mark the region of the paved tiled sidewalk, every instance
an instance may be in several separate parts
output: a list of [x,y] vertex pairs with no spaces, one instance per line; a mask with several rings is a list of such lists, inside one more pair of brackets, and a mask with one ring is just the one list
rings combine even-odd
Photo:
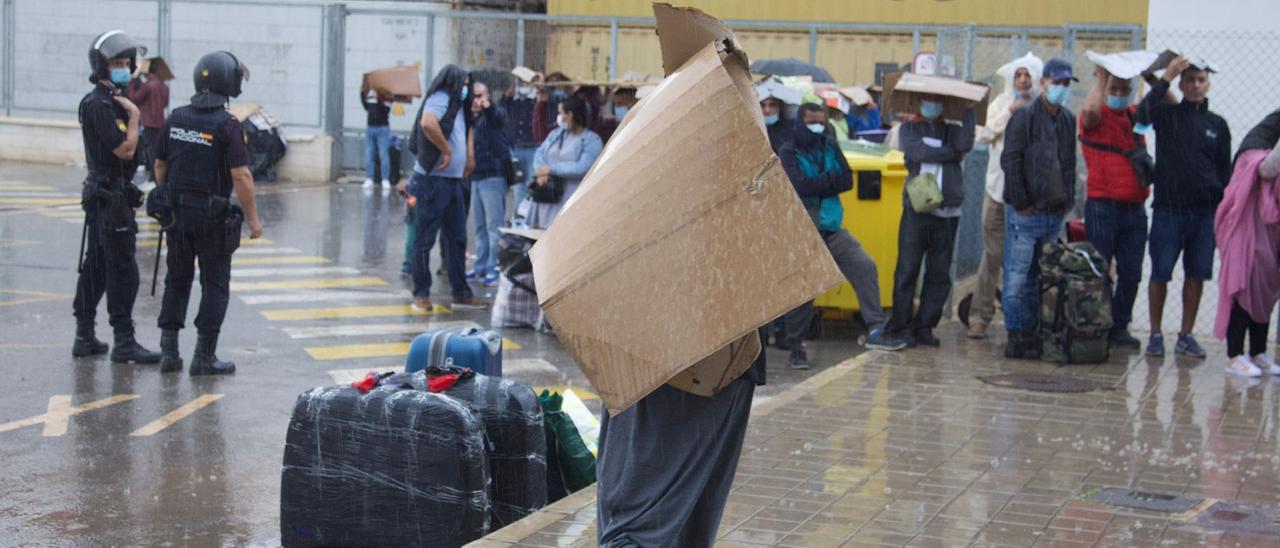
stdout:
[[[1100,487],[1127,487],[1150,492],[1254,503],[1266,508],[1280,505],[1280,440],[1276,430],[1278,380],[1245,381],[1222,374],[1223,347],[1210,344],[1208,361],[1176,357],[1156,359],[1133,353],[1115,354],[1107,365],[1058,368],[1038,362],[1009,362],[1000,357],[1001,341],[970,341],[955,326],[942,330],[942,349],[862,354],[756,407],[721,530],[721,545],[874,546],[878,545],[1139,546],[1274,546],[1280,538],[1210,531],[1163,514],[1107,506],[1081,499]],[[530,545],[553,546],[594,545],[594,489],[585,490],[478,543],[482,546]],[[1060,373],[1100,381],[1111,389],[1083,394],[1044,394],[987,386],[974,376],[1002,372]]]

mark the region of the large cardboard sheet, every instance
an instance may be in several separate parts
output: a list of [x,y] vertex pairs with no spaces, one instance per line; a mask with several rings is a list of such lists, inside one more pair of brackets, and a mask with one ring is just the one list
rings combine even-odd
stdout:
[[985,125],[989,87],[984,84],[935,76],[922,75],[911,73],[893,73],[884,76],[884,99],[882,107],[895,114],[915,115],[919,112],[920,102],[925,94],[935,94],[943,97],[944,111],[942,117],[949,120],[961,120],[966,109],[975,107],[976,125]]
[[381,95],[394,97],[399,101],[407,102],[409,98],[422,96],[422,89],[419,74],[419,69],[413,65],[405,65],[376,70],[363,74],[361,90],[372,90]]
[[612,414],[619,413],[665,383],[697,394],[710,395],[742,375],[761,349],[755,329],[844,281],[769,145],[745,56],[732,32],[719,21],[699,11],[654,4],[667,77],[630,111],[571,200],[531,252],[540,302],[557,333]]

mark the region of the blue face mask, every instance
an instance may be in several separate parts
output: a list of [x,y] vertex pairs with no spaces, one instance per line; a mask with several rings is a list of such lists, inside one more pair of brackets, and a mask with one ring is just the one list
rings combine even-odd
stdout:
[[613,108],[615,119],[622,120],[626,115],[629,111],[629,107],[616,105]]
[[938,118],[942,115],[943,109],[943,105],[941,102],[933,101],[921,101],[920,113],[925,119],[933,120]]
[[779,117],[776,113],[772,115],[765,115],[764,118],[765,123],[770,126],[775,124],[779,121]]
[[1064,105],[1069,96],[1069,88],[1065,85],[1053,84],[1048,87],[1048,91],[1046,93],[1046,98],[1051,104],[1059,106]]
[[128,84],[131,79],[131,71],[127,68],[114,68],[110,70],[110,79],[112,83],[118,86],[123,86]]
[[820,134],[824,132],[827,124],[815,123],[811,124],[806,124],[806,126],[812,133]]
[[468,86],[464,86],[461,91],[460,99],[461,101],[465,101],[468,99],[469,95],[469,88]]
[[1130,98],[1127,96],[1106,96],[1106,105],[1113,110],[1123,110],[1129,107],[1130,103]]

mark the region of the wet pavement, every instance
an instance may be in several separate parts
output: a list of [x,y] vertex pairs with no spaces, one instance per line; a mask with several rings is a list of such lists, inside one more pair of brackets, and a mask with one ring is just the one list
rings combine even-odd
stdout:
[[[403,200],[395,194],[365,193],[358,185],[259,183],[259,211],[266,228],[263,240],[245,243],[235,255],[231,301],[219,346],[219,357],[237,362],[238,374],[227,378],[192,378],[184,374],[161,375],[153,366],[112,365],[106,356],[74,360],[69,354],[74,327],[70,306],[83,218],[78,206],[82,168],[8,163],[0,166],[0,368],[5,392],[0,401],[0,459],[7,473],[0,495],[0,545],[92,544],[97,545],[185,544],[202,545],[278,544],[280,471],[286,428],[297,395],[310,387],[349,381],[369,370],[392,370],[402,366],[407,343],[418,333],[455,322],[488,323],[488,312],[438,311],[426,315],[410,311],[406,281],[400,276],[404,239]],[[600,403],[555,337],[523,329],[505,329],[505,375],[536,387],[571,388],[596,412]],[[810,345],[816,368],[806,372],[786,370],[784,352],[770,349],[770,385],[757,392],[760,406],[788,394],[787,390],[861,351],[853,341],[859,328],[832,321],[824,339]],[[134,312],[140,342],[157,351],[159,331],[155,324],[163,289],[164,265],[155,297],[149,293],[156,243],[155,226],[140,216],[138,260],[143,281]],[[191,326],[200,293],[196,284],[182,337],[182,354],[188,362],[196,334]],[[441,275],[433,289],[437,304],[449,303],[447,280]],[[99,308],[98,337],[111,342],[104,302]],[[482,297],[495,291],[476,285]]]

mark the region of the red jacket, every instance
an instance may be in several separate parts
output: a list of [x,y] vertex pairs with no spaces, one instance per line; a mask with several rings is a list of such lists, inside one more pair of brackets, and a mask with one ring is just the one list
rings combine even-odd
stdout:
[[1080,133],[1081,149],[1088,172],[1087,181],[1087,198],[1135,203],[1145,203],[1150,189],[1140,186],[1130,161],[1122,153],[1109,151],[1090,146],[1089,143],[1129,150],[1133,148],[1138,137],[1133,131],[1136,108],[1132,106],[1125,111],[1117,111],[1104,106],[1099,124],[1091,129],[1084,128],[1084,117],[1080,116]]

